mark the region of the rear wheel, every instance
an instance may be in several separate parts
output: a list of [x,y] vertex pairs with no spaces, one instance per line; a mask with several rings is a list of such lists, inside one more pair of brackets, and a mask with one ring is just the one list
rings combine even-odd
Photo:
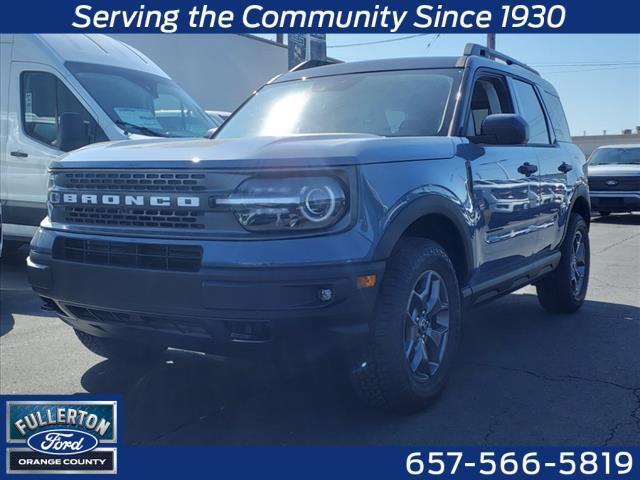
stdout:
[[409,238],[401,241],[389,261],[379,297],[376,313],[371,325],[367,358],[353,374],[356,390],[367,402],[376,406],[398,411],[414,411],[424,407],[439,394],[446,382],[460,338],[461,322],[460,296],[455,272],[451,262],[443,248],[431,240]]
[[116,361],[150,361],[159,357],[163,354],[166,348],[161,346],[143,344],[136,342],[129,342],[111,338],[99,337],[74,329],[76,335],[82,344],[88,349],[94,353],[105,358]]
[[578,213],[572,213],[570,217],[566,235],[561,248],[562,257],[560,263],[552,273],[536,284],[538,298],[540,303],[546,310],[556,313],[572,313],[578,310],[584,301],[587,291],[590,267],[590,248],[587,225],[584,219]]

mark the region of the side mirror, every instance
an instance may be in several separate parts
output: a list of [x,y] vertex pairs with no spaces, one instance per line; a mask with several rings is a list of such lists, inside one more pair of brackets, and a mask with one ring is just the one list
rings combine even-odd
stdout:
[[504,145],[518,145],[527,144],[529,137],[529,126],[526,120],[520,116],[515,114],[493,114],[487,116],[483,121],[481,127],[481,137],[476,137],[476,141],[489,144]]
[[90,139],[87,131],[87,127],[79,113],[65,112],[60,115],[58,131],[56,143],[61,150],[67,152],[77,149],[90,143]]

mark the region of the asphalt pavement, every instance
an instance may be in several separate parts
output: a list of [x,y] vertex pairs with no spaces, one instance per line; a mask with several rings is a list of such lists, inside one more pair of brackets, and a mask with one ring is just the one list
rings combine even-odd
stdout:
[[25,250],[3,258],[0,264],[0,394],[122,394],[124,401],[124,433],[127,444],[150,445],[478,445],[482,446],[535,445],[640,445],[640,215],[616,215],[594,219],[591,232],[592,268],[587,300],[579,312],[569,316],[547,314],[539,305],[531,286],[466,314],[460,358],[444,393],[429,409],[414,415],[390,414],[362,406],[352,394],[345,376],[340,374],[335,359],[325,358],[295,366],[285,376],[265,363],[221,358],[171,350],[157,363],[120,365],[100,358],[83,348],[69,327],[39,308],[41,303],[27,284],[24,265]]

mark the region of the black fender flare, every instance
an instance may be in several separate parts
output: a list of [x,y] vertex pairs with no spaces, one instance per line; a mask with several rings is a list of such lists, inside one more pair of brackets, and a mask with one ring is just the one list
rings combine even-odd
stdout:
[[[565,219],[565,223],[563,227],[563,232],[562,239],[560,245],[563,243],[566,236],[569,223],[569,217],[571,213],[574,209],[577,200],[581,198],[586,201],[587,205],[589,205],[589,212],[591,209],[591,205],[588,186],[585,184],[579,184],[576,188],[572,197],[568,211]],[[590,221],[587,221],[587,225],[589,225]]]
[[398,241],[407,229],[418,220],[430,214],[436,214],[447,218],[454,226],[461,240],[464,252],[467,278],[469,278],[474,266],[474,253],[472,244],[473,228],[465,219],[461,205],[441,195],[432,194],[420,197],[410,202],[394,215],[376,246],[374,250],[374,258],[379,261],[388,259]]

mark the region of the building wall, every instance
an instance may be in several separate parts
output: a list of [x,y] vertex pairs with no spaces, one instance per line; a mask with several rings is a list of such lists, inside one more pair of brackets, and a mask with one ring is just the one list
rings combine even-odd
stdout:
[[275,76],[286,71],[288,66],[287,49],[272,42],[244,35],[228,34],[144,34],[118,34],[113,37],[141,51],[157,64],[192,96],[206,110],[233,110],[257,88]]
[[640,134],[631,134],[627,135],[600,135],[578,136],[572,137],[572,141],[583,151],[586,156],[588,156],[597,148],[601,146],[608,145],[635,144],[640,145]]

